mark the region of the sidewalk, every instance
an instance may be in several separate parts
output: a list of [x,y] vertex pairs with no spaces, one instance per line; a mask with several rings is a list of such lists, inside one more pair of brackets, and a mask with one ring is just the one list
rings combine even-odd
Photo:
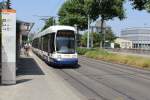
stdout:
[[54,72],[53,68],[50,67],[40,60],[37,56],[32,53],[30,53],[31,57],[28,57],[22,56],[18,65],[17,76],[17,84],[12,86],[0,86],[0,100],[85,100],[85,98],[80,94],[63,79]]

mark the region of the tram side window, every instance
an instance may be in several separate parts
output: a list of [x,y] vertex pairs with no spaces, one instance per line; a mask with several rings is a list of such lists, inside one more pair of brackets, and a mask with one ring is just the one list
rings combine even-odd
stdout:
[[42,36],[41,38],[41,50],[43,50],[43,42],[44,38]]
[[46,34],[43,38],[43,51],[48,52],[48,45],[49,37],[49,33],[47,36]]
[[42,37],[40,38],[39,39],[38,45],[39,43],[38,47],[41,51],[42,49]]
[[49,40],[50,44],[49,42],[50,50],[49,49],[50,53],[53,53],[55,50],[54,41],[55,37],[55,33],[51,33],[50,36],[50,42]]
[[38,38],[37,41],[37,48],[40,49],[39,46],[40,48],[40,38]]

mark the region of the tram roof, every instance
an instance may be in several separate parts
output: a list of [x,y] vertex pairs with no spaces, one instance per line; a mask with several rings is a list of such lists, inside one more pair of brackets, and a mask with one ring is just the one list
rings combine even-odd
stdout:
[[74,27],[70,26],[57,25],[55,26],[51,26],[43,31],[37,34],[34,38],[37,38],[45,35],[48,34],[56,32],[60,30],[69,30],[76,31],[76,29]]

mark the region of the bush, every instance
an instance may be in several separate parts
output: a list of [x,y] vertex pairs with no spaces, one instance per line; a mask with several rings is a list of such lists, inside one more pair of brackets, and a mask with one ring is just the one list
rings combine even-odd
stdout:
[[79,55],[85,55],[85,54],[88,50],[89,49],[83,48],[77,48],[76,50]]

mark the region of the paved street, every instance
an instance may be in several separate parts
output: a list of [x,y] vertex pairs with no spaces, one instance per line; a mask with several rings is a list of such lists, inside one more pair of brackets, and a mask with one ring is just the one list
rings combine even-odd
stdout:
[[129,67],[127,66],[115,64],[108,63],[101,61],[99,61],[83,57],[80,57],[79,60],[80,67],[79,65],[78,68],[76,68],[62,67],[61,69],[55,68],[56,73],[60,75],[62,77],[76,89],[88,99],[86,100],[150,100],[150,71],[147,71]]
[[49,66],[39,59],[38,57],[31,53],[31,57],[22,57],[18,66],[19,68],[17,72],[17,84],[12,86],[1,86],[0,89],[0,100],[21,100],[35,100],[150,100],[150,71],[142,70],[134,68],[133,68],[123,65],[114,64],[83,57],[79,57],[79,66],[75,67],[53,67]]

